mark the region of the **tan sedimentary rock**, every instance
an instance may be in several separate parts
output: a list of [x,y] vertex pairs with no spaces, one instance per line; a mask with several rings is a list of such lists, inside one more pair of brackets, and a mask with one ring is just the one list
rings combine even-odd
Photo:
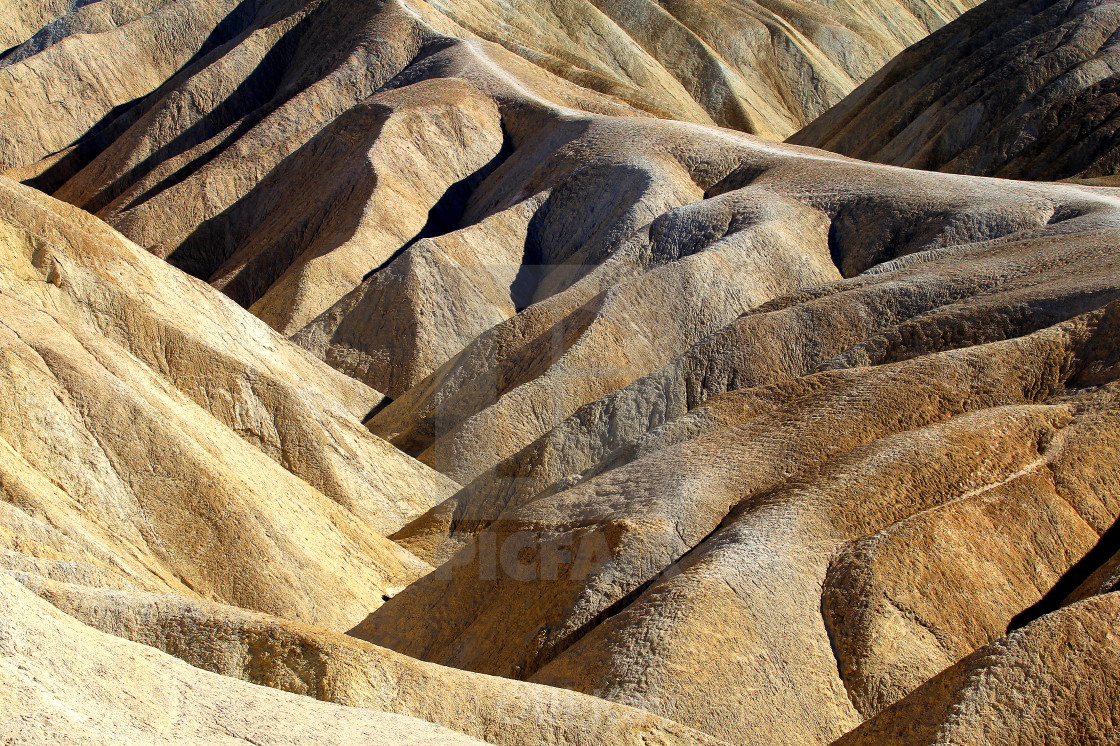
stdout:
[[[285,334],[293,334],[344,298],[416,238],[457,228],[469,191],[497,164],[503,127],[520,147],[514,111],[543,103],[595,112],[636,115],[641,110],[782,136],[813,117],[897,51],[963,10],[968,3],[947,1],[826,6],[813,2],[777,7],[723,3],[600,3],[572,0],[548,8],[469,2],[446,4],[285,0],[258,7],[212,3],[202,13],[188,0],[150,4],[105,0],[66,15],[59,39],[32,56],[28,46],[5,68],[12,94],[0,121],[20,122],[0,145],[0,162],[10,174],[100,215],[136,242],[224,290]],[[461,349],[460,337],[493,320],[493,313],[471,310],[471,318],[450,342],[437,333],[427,360],[403,382],[361,356],[377,353],[342,337],[324,355],[394,396]],[[153,28],[173,35],[169,44],[148,42]],[[434,337],[408,325],[419,349]],[[600,94],[559,80],[552,73],[605,92]],[[508,193],[491,195],[509,205],[521,199]],[[287,190],[297,183],[301,198],[294,205]],[[546,262],[579,261],[576,257],[551,255]],[[499,255],[525,248],[509,241]],[[196,38],[209,23],[214,30],[207,39]],[[440,79],[439,86],[417,85],[425,78]],[[466,222],[483,217],[478,205]],[[64,117],[54,102],[67,100]]]
[[380,598],[425,572],[426,566],[381,536],[445,495],[450,483],[368,434],[359,421],[381,396],[314,360],[217,292],[152,257],[91,216],[7,180],[0,187],[2,265],[0,271],[3,347],[3,417],[5,547],[39,558],[80,560],[145,587],[193,593],[344,629],[381,602]]
[[[893,642],[874,651],[874,664],[908,670],[925,665],[926,677],[978,644],[967,635],[998,636],[1012,616],[1036,601],[1096,539],[1092,526],[1059,497],[1045,463],[1060,461],[1061,431],[1077,429],[1068,405],[1032,405],[1063,389],[1059,372],[1099,340],[1115,339],[1115,328],[1100,329],[1096,314],[1016,340],[928,356],[880,368],[816,374],[769,396],[768,406],[747,406],[738,421],[605,472],[583,484],[503,513],[489,528],[499,546],[518,531],[576,550],[594,531],[606,536],[612,560],[599,571],[580,578],[563,562],[554,578],[486,577],[477,559],[417,582],[372,616],[357,634],[428,660],[564,686],[638,705],[727,739],[825,743],[860,722],[845,688],[859,689],[863,681],[838,676],[829,633],[820,616],[830,563],[844,558],[844,543],[879,532],[923,511],[946,505],[943,519],[959,524],[944,559],[926,551],[920,534],[904,534],[905,560],[916,564],[907,592],[930,593],[923,572],[940,578],[940,562],[965,562],[950,573],[959,578],[981,557],[1004,566],[1009,579],[989,601],[993,622],[985,628],[974,621],[974,584],[954,585],[958,608],[943,602],[904,628],[844,618],[842,633]],[[1007,510],[1023,515],[1017,522],[998,518],[999,532],[968,512],[967,496],[976,493],[984,505],[1007,491]],[[1002,532],[1031,555],[1036,575],[1022,575],[1015,552],[996,550]],[[1078,463],[1079,472],[1112,485],[1118,476],[1109,463]],[[859,584],[841,578],[837,592],[865,593]],[[842,663],[860,666],[861,657],[841,645]],[[944,645],[927,639],[926,624],[949,637]],[[1109,396],[1083,405],[1116,411]],[[1035,514],[1055,529],[1043,534],[1030,523]],[[787,682],[759,689],[747,682]],[[998,584],[992,568],[980,580]],[[874,573],[874,563],[865,559],[860,569]],[[907,578],[897,567],[884,577]]]
[[[121,109],[156,90],[205,47],[225,18],[238,6],[236,0],[176,0],[160,3],[138,3],[138,9],[110,0],[113,5],[122,5],[121,26],[109,19],[87,25],[78,21],[76,30],[93,32],[67,35],[41,52],[0,68],[0,117],[6,122],[20,121],[21,127],[5,127],[0,137],[0,168],[27,166],[67,149],[95,128],[107,126],[119,118],[131,116]],[[101,1],[75,13],[89,16],[107,9]]]
[[16,574],[25,585],[66,613],[105,632],[154,647],[208,671],[332,702],[419,718],[495,744],[716,744],[717,740],[645,712],[565,690],[469,673],[421,662],[348,636],[226,606],[173,595],[102,590],[46,580],[34,573]]
[[[992,722],[996,741],[1032,740],[1041,721],[1088,723],[1054,742],[1110,738],[1109,685],[1079,651],[1112,644],[1115,623],[1094,611],[1116,583],[1120,416],[1120,199],[1114,189],[992,180],[867,163],[702,124],[797,118],[842,88],[840,72],[871,64],[880,39],[911,37],[956,12],[951,5],[896,4],[594,3],[513,4],[278,0],[244,7],[154,91],[88,134],[77,117],[52,131],[49,109],[12,102],[3,157],[17,177],[72,204],[0,180],[0,512],[0,567],[77,619],[229,677],[345,704],[408,715],[495,743],[824,743],[904,728],[912,707],[925,712],[915,743],[968,740]],[[2,67],[13,81],[35,68],[81,117],[115,101],[113,86],[76,87],[66,49],[81,49],[89,65],[172,11],[218,31],[186,1],[143,7],[123,1],[69,11],[44,50]],[[1028,39],[1088,36],[1041,13]],[[1052,693],[1017,726],[1004,715],[1041,691]],[[58,153],[34,139],[86,137]],[[57,702],[27,704],[34,719],[55,717]],[[180,675],[180,664],[161,657],[151,670]],[[98,685],[79,676],[72,688],[86,698]],[[770,76],[761,93],[737,81]],[[1089,680],[1084,698],[1065,682]]]
[[[887,362],[912,340],[928,351],[1026,333],[1115,297],[1115,260],[1108,239],[1112,200],[1106,193],[985,182],[875,167],[723,140],[718,147],[685,149],[689,166],[716,185],[706,185],[710,199],[666,212],[600,267],[565,290],[485,333],[427,381],[398,398],[370,421],[370,428],[464,483],[479,480],[454,500],[457,520],[492,519],[504,508],[568,477],[580,475],[630,441],[729,388],[743,388],[807,374],[836,356],[836,366]],[[791,202],[802,206],[799,219],[776,218],[775,248],[784,256],[830,256],[849,280],[797,296],[798,278],[783,277],[786,298],[767,304],[765,295],[742,298],[762,275],[756,271],[732,286],[731,303],[746,301],[747,313],[732,320],[733,304],[715,332],[672,338],[663,312],[678,292],[695,300],[694,289],[647,292],[660,274],[691,269],[684,259],[640,273],[625,266],[627,251],[651,251],[656,260],[686,254],[682,247],[701,246],[700,257],[715,253],[749,261],[757,244],[733,242],[758,235],[756,228],[712,240],[709,225],[748,224],[764,211]],[[595,340],[593,317],[607,315],[593,300],[605,274],[614,294],[633,286],[635,300],[627,299],[628,323],[655,327],[634,339]],[[598,374],[616,376],[610,383],[566,373],[576,353],[612,362]],[[646,147],[679,152],[685,146],[659,125],[646,130]],[[661,354],[676,346],[680,359],[622,356],[654,339]],[[1070,250],[1052,253],[1047,235],[1062,236]],[[552,329],[558,317],[565,335],[580,334],[578,346]],[[595,385],[620,389],[612,394],[586,390]],[[451,503],[436,510],[446,517]],[[419,525],[400,537],[416,535]]]
[[7,17],[1,26],[6,33],[5,40],[22,42],[18,44],[4,44],[0,65],[6,66],[34,55],[75,34],[99,34],[109,32],[151,13],[168,0],[98,0],[92,3],[72,0],[41,0],[30,2],[20,0],[6,5]]
[[[509,316],[518,299],[503,299],[500,285],[512,271],[521,295],[531,295],[535,277],[521,271],[523,260],[595,265],[602,257],[572,254],[580,233],[612,245],[696,186],[688,181],[645,194],[650,179],[664,182],[654,164],[615,158],[611,173],[588,174],[568,166],[583,154],[559,152],[573,127],[558,127],[527,111],[559,105],[593,112],[637,115],[638,109],[555,78],[547,70],[660,114],[721,123],[779,136],[809,119],[901,48],[960,12],[967,3],[941,2],[827,9],[813,2],[778,8],[724,4],[599,4],[572,0],[548,9],[480,3],[278,2],[256,9],[212,7],[207,12],[224,17],[202,48],[186,30],[175,34],[175,48],[197,54],[172,76],[154,62],[119,53],[122,45],[143,56],[147,28],[176,28],[181,14],[193,29],[213,20],[186,2],[109,6],[103,1],[65,16],[70,35],[7,67],[14,93],[7,119],[20,122],[0,157],[14,175],[103,217],[141,245],[216,286],[285,334],[300,333],[299,341],[379,390],[396,397],[439,367],[481,332]],[[548,239],[572,221],[546,217],[585,202],[592,188],[624,209],[587,220],[564,246],[534,246],[533,236],[501,235],[490,257],[472,257],[498,266],[496,278],[449,277],[431,245],[413,242],[488,218],[495,205],[518,206],[527,197],[516,188],[535,169],[534,190],[549,199],[533,218]],[[80,53],[86,65],[136,67],[170,79],[149,97],[86,77],[68,55]],[[483,199],[471,191],[512,152],[516,163]],[[385,346],[402,334],[418,359],[386,362]],[[415,296],[423,284],[443,289],[451,309]],[[81,115],[71,123],[59,119],[49,102],[65,98]],[[397,310],[392,321],[367,324],[370,303]],[[145,75],[116,73],[129,86],[148,85]],[[47,78],[57,92],[28,97]],[[293,204],[289,190],[298,183],[301,198]],[[403,249],[399,267],[385,266]]]
[[[340,42],[377,15],[392,15],[401,8],[450,34],[498,43],[540,68],[658,115],[733,127],[770,137],[784,137],[810,121],[899,52],[974,4],[971,0],[932,0],[836,3],[807,0],[796,3],[675,2],[566,0],[544,6],[527,2],[504,4],[475,0],[430,4],[418,0],[406,5],[365,0],[358,3],[292,1],[244,6],[221,0],[104,0],[75,9],[70,2],[18,0],[0,16],[0,47],[6,49],[24,41],[50,21],[59,20],[11,57],[29,67],[12,72],[12,90],[27,119],[44,127],[33,139],[5,141],[0,149],[0,166],[24,166],[69,147],[89,128],[118,108],[146,95],[190,62],[205,66],[207,54],[234,40],[234,57],[248,45],[260,44],[263,29],[279,30],[268,43],[305,45],[293,23],[310,11],[310,25],[344,30]],[[403,37],[373,37],[370,42],[409,47]],[[65,78],[44,77],[50,68],[68,70]],[[25,62],[22,57],[45,48],[38,61]],[[60,97],[80,106],[58,107]]]
[[[424,490],[442,490],[447,481],[370,435],[354,418],[381,397],[313,359],[212,289],[151,257],[90,216],[7,181],[3,195],[5,280],[0,297],[8,340],[4,435],[2,566],[79,618],[116,634],[162,648],[200,667],[326,700],[414,715],[500,743],[715,743],[713,739],[648,714],[576,694],[440,669],[318,629],[176,595],[193,593],[344,630],[427,567],[377,534],[370,524],[423,508]],[[339,496],[340,506],[285,470],[332,459],[332,448],[346,448],[353,468],[385,490],[377,503],[359,493]],[[222,377],[234,361],[252,386],[243,391]],[[447,702],[447,690],[463,692],[458,705]],[[301,435],[302,418],[316,427]],[[276,648],[296,651],[276,660]]]
[[[371,420],[371,428],[460,482],[469,481],[582,406],[657,368],[745,311],[788,290],[840,279],[828,253],[826,220],[802,204],[760,188],[689,204],[688,195],[646,195],[632,210],[639,215],[664,199],[670,209],[624,242],[599,267],[574,266],[587,274],[556,294],[485,333],[425,382],[405,394]],[[654,151],[686,145],[683,135],[638,127]],[[592,135],[624,153],[626,148],[616,122],[604,122],[592,129]],[[537,298],[546,293],[549,280],[565,274],[568,267],[560,266],[538,287]],[[680,183],[682,174],[669,172]]]
[[0,52],[5,52],[29,39],[44,27],[66,14],[73,4],[72,0],[13,0],[0,11]]
[[[785,236],[784,249],[821,242],[849,279],[760,304],[665,367],[561,420],[564,408],[510,403],[565,358],[527,343],[490,342],[594,278],[597,271],[484,335],[457,359],[374,417],[372,428],[387,427],[409,410],[424,417],[400,441],[410,447],[443,422],[456,425],[437,436],[458,445],[446,468],[480,464],[478,480],[394,537],[437,563],[468,544],[449,565],[400,593],[354,633],[409,654],[449,665],[569,687],[648,709],[731,741],[828,742],[980,645],[999,637],[1013,617],[1041,599],[1117,517],[1116,505],[1100,498],[1116,483],[1116,465],[1087,454],[1107,451],[1108,434],[1074,438],[1088,417],[1111,433],[1117,425],[1109,396],[1064,401],[1084,388],[1113,380],[1115,359],[1101,356],[1115,338],[1115,307],[1096,311],[1117,297],[1113,199],[1109,193],[918,174],[743,144],[738,168],[699,205],[666,213],[696,232],[719,206],[801,198],[800,234]],[[530,568],[559,543],[559,577],[530,579],[505,576],[500,548],[527,537]],[[596,535],[605,537],[613,563],[590,577],[565,577],[580,549]],[[906,593],[921,593],[946,575],[963,579],[935,604],[911,608],[886,578],[905,577]],[[539,442],[487,468],[504,438],[526,437],[532,427],[547,433]],[[493,405],[483,386],[503,386],[503,370],[517,371]],[[612,360],[627,343],[593,347],[598,360]],[[465,437],[459,414],[487,425]],[[519,414],[504,422],[486,418],[500,406]],[[811,228],[813,211],[828,222],[819,232]],[[932,530],[945,554],[929,551]],[[957,533],[950,544],[936,526]]]
[[1120,641],[1116,633],[1116,616],[1120,606],[1120,596],[1113,593],[1084,600],[1046,616],[1004,638],[982,648],[923,685],[920,689],[837,742],[838,746],[861,744],[943,744],[981,742],[991,744],[1074,744],[1113,743],[1120,735],[1120,710],[1116,696]]
[[1111,1],[1073,2],[1066,0],[1026,3],[1003,0],[989,0],[898,56],[841,102],[791,138],[789,142],[823,148],[854,157],[902,166],[999,177],[1041,180],[1112,177],[1120,168],[1120,154],[1115,145],[1120,99],[1120,79],[1115,72],[1118,53],[1115,36],[1120,27],[1120,11]]
[[[107,129],[62,158],[33,182],[67,201],[97,213],[146,248],[215,285],[286,334],[293,333],[334,304],[416,238],[454,228],[465,196],[496,164],[504,139],[493,90],[478,90],[486,85],[504,90],[540,83],[535,93],[595,110],[622,112],[630,109],[552,78],[497,46],[480,47],[442,35],[397,3],[307,5],[293,2],[282,13],[276,8],[221,51],[202,58]],[[300,184],[300,200],[289,199],[294,184]],[[530,78],[508,82],[524,68]],[[507,67],[495,66],[490,55],[501,56]],[[447,81],[447,65],[461,78]],[[389,377],[375,382],[389,389]],[[434,74],[440,84],[422,80]]]
[[415,718],[326,703],[208,673],[151,648],[117,638],[87,627],[44,602],[0,571],[0,728],[8,742],[24,744],[86,743],[191,744],[259,743],[275,746],[311,743],[344,744],[394,743],[424,745],[482,743],[477,740]]
[[384,270],[376,273],[291,337],[293,341],[316,353],[332,366],[360,380],[379,383],[389,395],[398,395],[413,387],[491,327],[514,316],[527,299],[519,296],[519,282],[527,287],[533,267],[522,267],[530,224],[545,200],[535,196],[455,232],[416,242]]
[[614,95],[639,108],[680,119],[710,122],[774,138],[812,119],[895,54],[974,4],[968,1],[872,2],[725,2],[706,0],[667,2],[600,0],[567,0],[546,5],[529,2],[497,3],[487,0],[457,0],[432,4],[464,27],[579,85]]

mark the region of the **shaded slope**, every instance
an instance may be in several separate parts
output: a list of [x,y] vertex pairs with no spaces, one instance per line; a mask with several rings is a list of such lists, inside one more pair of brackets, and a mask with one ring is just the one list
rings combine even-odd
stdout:
[[1115,72],[1119,50],[1116,34],[1120,29],[1120,8],[1107,0],[1014,2],[990,0],[899,55],[849,96],[789,140],[855,157],[907,167],[1019,179],[1047,180],[1112,176],[1120,167],[1120,153],[1116,147],[1120,82]]

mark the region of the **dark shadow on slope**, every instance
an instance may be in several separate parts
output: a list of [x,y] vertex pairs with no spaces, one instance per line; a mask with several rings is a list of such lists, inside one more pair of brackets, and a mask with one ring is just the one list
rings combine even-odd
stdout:
[[[318,208],[298,211],[292,220],[285,221],[286,213],[281,208],[294,183],[300,183],[293,175],[308,171],[308,163],[319,162],[334,142],[355,138],[354,149],[364,150],[376,141],[391,111],[386,107],[356,107],[335,119],[277,164],[242,196],[218,214],[203,221],[165,257],[170,264],[205,281],[215,282],[222,269],[256,235],[269,234],[268,245],[246,260],[246,271],[239,271],[222,286],[223,292],[245,308],[253,304],[292,263],[308,249],[315,248],[318,254],[329,252],[349,238],[357,228],[364,203],[376,187],[376,174],[370,169],[347,175],[326,198],[319,198]],[[336,237],[315,247],[315,238],[328,229]],[[314,185],[305,184],[305,202],[318,195]],[[275,218],[282,223],[282,230],[269,231],[267,224]],[[321,168],[312,175],[330,176]]]
[[[249,29],[258,12],[259,0],[244,0],[219,23],[193,56],[153,92],[116,106],[70,146],[73,150],[39,175],[24,181],[27,185],[49,194],[53,194],[109,147],[114,141],[125,134],[155,102],[159,101],[182,75],[215,51],[235,40]],[[81,206],[91,212],[98,211],[92,204]]]
[[1117,521],[1102,535],[1097,543],[1085,556],[1066,571],[1049,592],[1033,605],[1013,617],[1008,626],[1007,633],[1012,632],[1034,621],[1044,615],[1059,609],[1067,598],[1100,567],[1120,551],[1120,521]]
[[[235,129],[210,148],[129,202],[121,211],[135,208],[159,193],[184,181],[211,162],[270,115],[316,83],[327,78],[342,67],[354,51],[370,46],[376,48],[387,43],[378,33],[377,18],[385,2],[374,2],[372,10],[367,3],[324,3],[317,6],[281,37],[242,84],[213,111],[135,169],[120,179],[104,205],[167,160],[187,152],[236,123]],[[438,41],[421,47],[398,69],[392,68],[386,77],[373,86],[375,91],[382,90],[405,69],[440,45]],[[278,16],[259,25],[263,27],[280,20]]]
[[737,167],[715,184],[707,188],[702,195],[704,199],[710,199],[752,185],[762,176],[770,170],[770,166],[750,163],[743,163]]
[[536,291],[545,273],[544,260],[544,252],[540,242],[541,225],[547,219],[548,201],[531,218],[528,228],[526,241],[519,271],[510,287],[510,296],[516,312],[520,312],[532,305]]
[[841,247],[841,242],[836,222],[832,222],[829,227],[827,240],[831,261],[843,275],[843,251]]
[[[202,222],[165,257],[169,263],[193,275],[213,283],[239,304],[248,307],[261,298],[271,285],[302,256],[323,256],[349,240],[358,228],[363,208],[377,186],[377,174],[367,166],[363,155],[380,136],[381,128],[393,111],[390,107],[368,101],[343,113],[274,167],[244,195],[220,213]],[[430,209],[424,226],[365,278],[381,270],[419,240],[456,230],[474,190],[513,153],[508,136],[496,156],[469,176],[450,186]],[[294,183],[300,183],[309,202],[295,213],[282,207]],[[338,163],[338,173],[334,167],[324,167],[324,162]],[[258,238],[262,235],[270,236],[266,244]],[[340,144],[346,147],[347,153],[338,153]]]
[[[295,25],[268,51],[256,67],[229,96],[203,117],[127,172],[88,204],[87,209],[95,213],[101,210],[125,190],[143,179],[163,164],[212,139],[232,127],[219,141],[121,207],[122,212],[132,209],[164,191],[184,181],[218,157],[266,117],[293,97],[299,90],[290,90],[281,94],[280,88],[300,42],[316,16],[313,12]],[[257,0],[245,0],[254,4]]]
[[148,100],[149,96],[144,96],[119,105],[113,109],[89,129],[86,134],[69,147],[69,152],[37,176],[25,179],[23,183],[47,194],[53,194],[69,180],[90,163],[128,129],[140,116],[143,103]]
[[72,7],[63,16],[52,21],[37,31],[28,39],[14,46],[0,54],[0,68],[13,64],[36,54],[46,49],[71,35],[66,32],[66,21],[68,17],[80,9],[101,0],[73,0]]
[[498,169],[514,153],[514,146],[508,133],[503,126],[503,143],[498,153],[489,161],[470,175],[451,185],[429,211],[427,221],[420,231],[397,250],[379,266],[369,272],[363,277],[363,281],[369,279],[388,266],[415,244],[424,239],[433,238],[450,233],[463,227],[462,222],[469,201],[483,181]]
[[375,416],[393,402],[392,398],[388,396],[384,396],[384,398],[377,404],[373,406],[370,410],[361,420],[362,424],[364,425],[370,421]]

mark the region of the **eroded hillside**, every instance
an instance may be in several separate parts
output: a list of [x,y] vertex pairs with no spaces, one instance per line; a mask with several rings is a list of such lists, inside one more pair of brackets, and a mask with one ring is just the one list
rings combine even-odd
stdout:
[[1003,1],[984,4],[902,54],[841,102],[789,140],[859,158],[908,167],[1017,179],[1048,180],[1075,178],[1111,185],[1120,168],[1117,138],[1120,81],[1115,70],[1120,52],[1116,35],[1120,24],[1120,6],[1110,0],[1054,0],[1027,2]]
[[[69,6],[15,5],[25,26],[41,11],[46,32],[19,31],[0,68],[0,159],[0,446],[0,733],[17,743],[150,742],[608,744],[793,744],[1108,743],[1119,738],[1116,595],[1120,550],[1120,191],[1083,185],[1001,180],[899,168],[763,139],[744,132],[773,113],[733,82],[762,74],[792,123],[812,113],[781,91],[822,102],[844,87],[819,70],[872,71],[878,53],[962,10],[919,2],[877,4],[615,3],[228,2],[98,2]],[[797,37],[815,69],[759,61]]]

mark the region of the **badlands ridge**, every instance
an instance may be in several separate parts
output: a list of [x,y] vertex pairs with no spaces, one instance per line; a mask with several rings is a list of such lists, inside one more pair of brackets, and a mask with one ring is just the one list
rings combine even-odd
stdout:
[[1120,741],[1120,207],[1113,72],[1120,3],[1109,0],[796,0],[431,0],[15,0],[0,11],[0,743],[519,744],[1100,744]]

